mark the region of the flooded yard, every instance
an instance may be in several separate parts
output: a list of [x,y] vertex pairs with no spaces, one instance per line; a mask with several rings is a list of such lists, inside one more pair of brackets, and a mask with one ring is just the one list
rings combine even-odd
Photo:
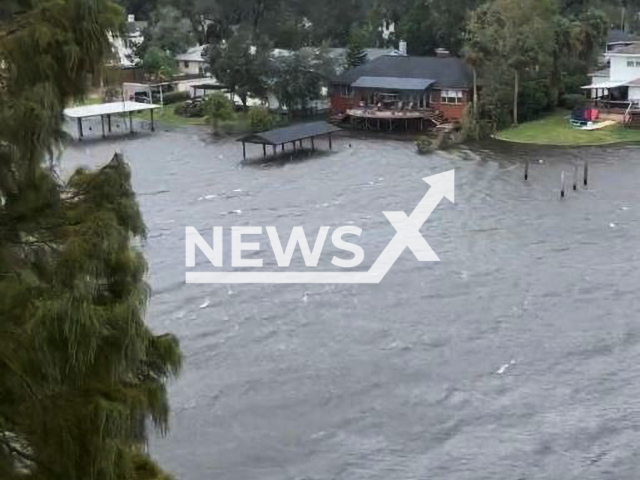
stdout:
[[[150,234],[145,246],[153,292],[147,320],[157,332],[171,331],[179,336],[185,356],[184,372],[169,390],[172,407],[170,436],[151,440],[150,450],[160,463],[181,480],[234,480],[549,479],[637,479],[640,442],[640,149],[630,146],[560,149],[492,143],[426,156],[417,156],[413,142],[344,136],[334,139],[334,151],[292,163],[241,165],[242,146],[232,140],[212,140],[207,133],[193,129],[69,144],[60,160],[64,168],[105,163],[119,149],[132,166],[134,184]],[[396,232],[381,211],[411,211],[429,189],[421,178],[455,168],[456,204],[443,200],[421,230],[442,262],[421,264],[407,249],[380,285],[185,285],[184,227],[193,226],[206,233],[214,226],[275,225],[282,234],[301,224],[312,237],[321,226],[355,225],[363,229],[360,244],[366,252],[363,270],[368,268]],[[586,159],[590,162],[591,185],[560,200],[560,171],[570,173]],[[525,160],[531,163],[529,182],[522,181]],[[320,266],[327,266],[334,252],[326,248]],[[302,258],[296,254],[291,269],[303,270]],[[262,147],[252,147],[248,152],[259,160]]]

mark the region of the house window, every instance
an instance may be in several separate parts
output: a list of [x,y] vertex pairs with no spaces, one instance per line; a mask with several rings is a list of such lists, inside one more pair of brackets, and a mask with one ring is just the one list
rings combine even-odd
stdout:
[[441,103],[446,104],[462,104],[462,90],[441,90]]
[[190,65],[191,64],[187,61],[185,61],[184,60],[183,65],[185,69],[189,69]]
[[341,85],[340,88],[340,93],[342,97],[351,97],[353,92],[352,93],[352,89],[350,85]]

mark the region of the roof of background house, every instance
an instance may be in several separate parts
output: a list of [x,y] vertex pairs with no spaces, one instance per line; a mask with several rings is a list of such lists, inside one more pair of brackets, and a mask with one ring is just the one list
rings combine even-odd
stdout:
[[635,35],[631,34],[619,29],[612,29],[608,31],[607,39],[607,43],[610,44],[614,43],[634,41],[638,41],[640,39]]
[[206,61],[202,56],[202,54],[207,45],[201,45],[203,46],[198,46],[190,48],[185,52],[181,54],[176,55],[175,59],[179,61],[202,62]]
[[454,57],[430,57],[408,56],[381,56],[358,67],[346,71],[335,79],[333,83],[352,84],[361,77],[387,77],[421,79],[430,79],[436,82],[436,86],[452,88],[470,88],[473,83],[472,69],[461,59]]
[[617,48],[613,51],[608,53],[614,55],[625,54],[640,55],[640,43],[634,43],[630,45]]

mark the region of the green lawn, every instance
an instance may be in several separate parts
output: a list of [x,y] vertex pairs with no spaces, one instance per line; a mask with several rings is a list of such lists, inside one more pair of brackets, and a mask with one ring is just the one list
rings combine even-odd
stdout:
[[[191,118],[180,116],[175,113],[175,109],[177,105],[168,105],[161,109],[154,110],[154,120],[158,125],[162,125],[175,127],[184,126],[208,126],[207,118],[197,117]],[[250,125],[248,115],[244,112],[236,112],[231,120],[220,122],[220,133],[230,135],[241,134],[250,131]],[[150,120],[150,112],[146,111],[135,115],[138,117],[146,120]]]
[[500,131],[495,137],[499,139],[514,142],[537,144],[570,146],[575,145],[599,145],[626,142],[640,142],[640,130],[624,128],[619,124],[592,131],[580,130],[572,127],[569,121],[570,112],[562,110],[548,115],[541,119],[525,123],[518,126]]

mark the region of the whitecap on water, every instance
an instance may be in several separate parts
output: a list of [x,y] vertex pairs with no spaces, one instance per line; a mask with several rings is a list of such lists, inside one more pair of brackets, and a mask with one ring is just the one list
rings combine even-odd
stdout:
[[501,375],[503,374],[511,367],[516,364],[515,360],[511,360],[510,362],[501,366],[496,372],[497,374]]

